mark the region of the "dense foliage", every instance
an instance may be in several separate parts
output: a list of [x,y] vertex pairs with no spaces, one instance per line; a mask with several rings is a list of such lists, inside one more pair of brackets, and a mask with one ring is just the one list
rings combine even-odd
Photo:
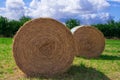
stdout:
[[107,22],[109,23],[104,24],[100,24],[92,25],[96,27],[100,30],[101,31],[102,31],[105,37],[110,38],[114,38],[115,37],[120,38],[120,21],[116,22],[113,20],[109,21]]
[[71,29],[76,26],[79,26],[80,25],[80,21],[76,19],[70,19],[65,22],[65,23],[67,27]]
[[[18,20],[10,20],[5,17],[2,17],[1,15],[0,20],[0,37],[13,37],[20,27],[27,21],[31,20],[31,18],[30,17],[26,17],[24,16]],[[115,37],[120,38],[120,21],[116,22],[113,20],[109,20],[111,21],[107,21],[109,22],[105,24],[96,24],[94,25],[93,23],[93,27],[94,26],[99,29],[99,30],[103,32],[104,36],[108,38],[114,38]],[[80,25],[80,21],[76,19],[70,19],[65,22],[65,23],[67,27],[71,29],[72,28],[76,26],[79,26]]]
[[18,20],[9,20],[6,18],[1,16],[0,19],[0,36],[3,37],[13,37],[14,35],[23,24],[27,21],[31,19],[31,18],[23,16],[20,20],[16,21]]
[[[95,24],[91,25],[94,26],[100,30],[104,35],[106,38],[120,38],[120,21],[116,22],[113,20],[108,21],[106,24]],[[71,29],[72,28],[76,26],[80,25],[80,24],[79,20],[75,19],[70,19],[66,21],[66,26]]]

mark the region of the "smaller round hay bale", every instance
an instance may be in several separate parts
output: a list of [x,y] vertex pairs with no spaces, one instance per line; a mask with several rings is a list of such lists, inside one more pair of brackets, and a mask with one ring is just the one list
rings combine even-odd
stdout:
[[26,23],[21,27],[17,33],[14,38],[13,51],[13,55],[17,65],[23,72],[29,76],[43,76],[47,77],[52,76],[58,74],[60,74],[64,72],[69,68],[73,61],[75,53],[76,53],[75,49],[75,45],[73,37],[69,29],[66,27],[61,23],[53,19],[47,18],[39,18],[30,21]]
[[90,26],[76,26],[78,27],[73,27],[75,28],[71,29],[71,31],[73,34],[75,41],[77,52],[76,56],[80,56],[88,58],[94,58],[100,56],[104,49],[105,45],[105,40],[104,36],[101,31],[100,31],[94,27]]

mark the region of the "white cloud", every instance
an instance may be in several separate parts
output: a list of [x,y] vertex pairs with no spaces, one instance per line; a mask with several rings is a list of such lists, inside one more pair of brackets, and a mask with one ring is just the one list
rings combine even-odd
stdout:
[[84,25],[85,24],[94,24],[95,23],[96,24],[101,23],[105,23],[112,18],[109,13],[99,13],[95,14],[88,14],[79,16],[81,17],[81,20]]
[[3,8],[0,9],[2,9],[2,13],[5,13],[3,14],[1,15],[7,17],[10,19],[17,19],[17,20],[22,16],[24,15],[24,5],[25,5],[23,1],[24,0],[6,0],[6,5],[5,6],[7,7]]
[[[105,20],[109,19],[110,15],[107,14],[109,13],[99,13],[103,10],[110,6],[110,4],[105,0],[55,0],[57,1],[53,0],[32,0],[32,2],[31,2],[29,11],[27,15],[30,16],[34,17],[32,18],[43,17],[52,17],[59,20],[66,20],[68,18],[77,18],[81,20],[85,20],[86,24],[92,23],[95,21],[93,20],[98,20],[98,22],[101,22]],[[82,22],[85,24],[83,21]]]
[[[102,11],[103,10],[110,6],[110,4],[105,0],[32,0],[30,4],[28,5],[30,6],[25,6],[25,2],[24,4],[23,0],[7,0],[6,3],[6,8],[3,9],[5,9],[4,16],[5,16],[11,19],[18,19],[22,16],[24,15],[29,16],[33,18],[42,17],[50,17],[54,18],[58,20],[62,20],[63,21],[69,18],[76,18],[81,20],[87,20],[85,21],[87,24],[92,23],[90,20],[94,20],[93,21],[97,19],[98,20],[101,22],[105,20],[105,19],[109,19],[110,15],[104,15],[109,13],[102,12],[104,13],[101,13]],[[85,23],[83,21],[81,22]],[[1,10],[0,12],[1,14]],[[105,18],[106,17],[108,18]]]
[[1,13],[5,11],[5,8],[0,8],[0,13]]
[[111,5],[105,0],[88,0],[93,6],[94,9],[100,10],[105,8]]
[[[31,9],[32,8],[31,12],[33,12],[29,14],[30,16],[34,14],[34,17],[49,16],[49,17],[58,15],[58,13],[61,18],[60,14],[61,15],[64,16],[66,14],[68,15],[71,14],[70,16],[76,14],[74,15],[79,14],[84,14],[97,12],[102,9],[104,9],[109,6],[109,3],[107,1],[103,0],[66,0],[68,1],[64,0],[55,0],[57,1],[53,0],[40,0],[42,1],[36,0],[32,0],[31,4],[30,5]],[[39,13],[41,14],[36,14]],[[63,13],[64,15],[62,15]]]
[[39,6],[40,2],[40,0],[32,0],[31,4],[30,2],[30,7],[35,8],[35,9]]

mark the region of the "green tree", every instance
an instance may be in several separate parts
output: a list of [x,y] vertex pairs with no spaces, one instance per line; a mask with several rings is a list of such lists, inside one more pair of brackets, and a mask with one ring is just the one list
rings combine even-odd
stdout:
[[31,19],[32,18],[28,17],[23,16],[23,17],[18,20],[20,21],[14,20],[9,20],[5,17],[2,17],[1,15],[0,20],[0,36],[5,37],[13,37],[18,30],[26,21],[31,20]]
[[0,16],[0,36],[4,36],[3,35],[6,31],[7,26],[8,22],[8,19],[5,17]]
[[103,31],[104,36],[108,38],[114,38],[115,37],[120,38],[120,21],[117,21],[117,22],[113,20],[108,21],[106,24],[100,24],[92,25],[98,28],[102,33]]
[[80,25],[80,21],[76,19],[70,19],[65,22],[65,23],[68,28],[71,29],[76,26],[79,26]]
[[8,23],[6,33],[3,35],[9,37],[13,37],[18,30],[22,25],[20,21],[12,20],[11,19]]
[[23,24],[28,21],[32,19],[29,17],[24,16],[19,19],[19,20],[21,23],[22,24]]
[[112,25],[114,25],[116,22],[112,19],[108,21],[107,24]]

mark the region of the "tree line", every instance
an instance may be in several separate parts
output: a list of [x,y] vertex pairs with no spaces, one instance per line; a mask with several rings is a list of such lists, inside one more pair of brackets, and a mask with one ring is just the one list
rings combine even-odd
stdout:
[[100,30],[104,35],[106,38],[120,38],[120,21],[115,22],[114,20],[111,20],[109,21],[105,24],[97,24],[92,26],[94,26]]
[[[93,26],[97,28],[103,33],[106,38],[120,38],[120,21],[109,20],[107,23],[103,24],[94,24],[90,25]],[[80,21],[76,19],[70,19],[66,21],[66,26],[71,29],[72,28],[76,26],[79,26],[80,25]]]
[[26,17],[24,16],[22,17],[18,20],[10,20],[5,17],[0,16],[0,37],[13,37],[20,27],[27,21],[31,19],[30,17]]
[[[22,17],[18,20],[10,20],[5,17],[0,16],[0,37],[13,37],[21,26],[27,21],[31,20],[31,18],[29,17],[24,16]],[[94,26],[100,30],[104,35],[106,38],[114,38],[115,37],[120,38],[120,21],[117,21],[117,22],[113,20],[108,21],[107,23],[103,24],[92,24],[92,26]],[[72,28],[76,26],[79,26],[80,25],[80,21],[76,19],[67,19],[65,23],[67,27],[71,29]]]

